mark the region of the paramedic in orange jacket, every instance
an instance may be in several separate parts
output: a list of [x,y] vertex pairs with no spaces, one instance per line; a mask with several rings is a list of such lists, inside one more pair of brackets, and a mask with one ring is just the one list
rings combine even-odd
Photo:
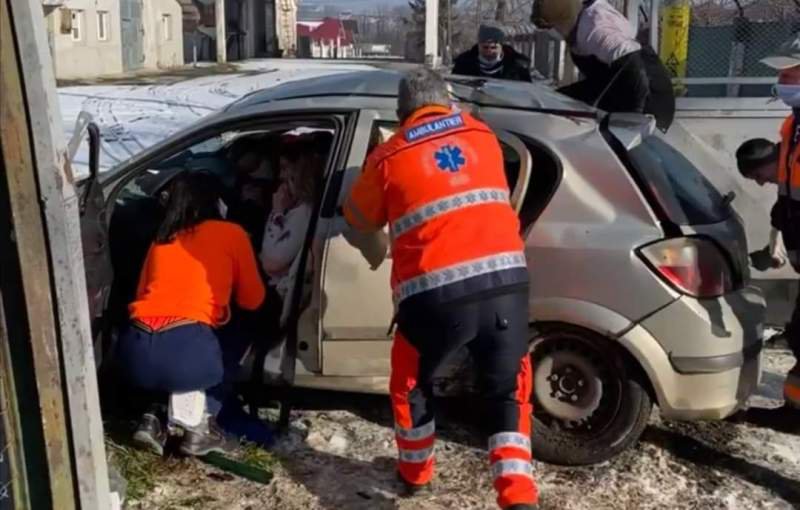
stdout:
[[392,245],[392,290],[397,309],[397,330],[392,347],[390,388],[399,454],[398,471],[401,479],[412,493],[428,484],[434,475],[434,419],[432,382],[436,372],[464,346],[471,352],[488,402],[487,414],[491,470],[501,509],[535,509],[539,496],[532,472],[530,443],[532,375],[528,352],[528,271],[517,217],[510,203],[500,144],[490,129],[467,113],[451,110],[445,81],[433,71],[421,69],[410,73],[400,81],[398,107],[401,129],[385,143],[373,149],[343,208],[348,224],[363,232],[377,231],[388,223]]
[[[750,152],[760,148],[764,152],[763,141],[754,140],[743,145],[738,152],[739,167],[745,176],[761,184],[774,183],[778,185],[778,199],[771,213],[771,226],[781,232],[791,266],[796,272],[800,272],[800,57],[797,52],[800,47],[800,35],[796,35],[781,45],[773,55],[761,61],[779,72],[776,95],[793,111],[782,124],[780,144],[770,151],[768,146],[760,161],[743,164]],[[785,334],[797,363],[788,373],[784,386],[785,405],[781,414],[790,414],[794,422],[792,426],[796,429],[800,424],[797,419],[800,414],[800,296]],[[771,253],[762,251],[762,258],[766,258],[763,269],[780,265],[781,260],[771,260]]]
[[[120,366],[127,382],[142,392],[170,393],[206,390],[206,419],[195,429],[185,428],[179,451],[187,455],[202,456],[214,451],[224,453],[236,446],[219,425],[217,418],[230,391],[231,382],[246,347],[246,334],[231,322],[231,307],[236,306],[241,310],[257,310],[266,296],[251,243],[243,227],[224,220],[220,208],[220,182],[213,175],[202,172],[184,172],[175,177],[167,187],[164,219],[149,250],[141,272],[136,298],[129,306],[130,324],[121,334],[118,349]],[[158,454],[163,454],[167,436],[165,417],[154,399],[151,408],[143,415],[133,438],[135,443]]]

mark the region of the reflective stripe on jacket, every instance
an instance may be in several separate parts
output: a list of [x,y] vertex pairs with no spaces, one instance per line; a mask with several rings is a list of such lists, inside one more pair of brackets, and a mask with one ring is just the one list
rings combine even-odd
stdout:
[[434,106],[420,109],[408,118],[397,133],[368,157],[362,174],[354,184],[344,208],[347,221],[356,228],[367,231],[380,229],[388,223],[392,244],[392,286],[396,302],[421,294],[432,296],[438,301],[447,301],[509,285],[527,283],[527,268],[518,218],[510,203],[501,147],[495,136],[487,126],[466,113]]

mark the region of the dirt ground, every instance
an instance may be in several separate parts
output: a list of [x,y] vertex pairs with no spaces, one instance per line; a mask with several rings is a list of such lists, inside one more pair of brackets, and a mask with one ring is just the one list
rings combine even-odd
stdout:
[[[303,397],[303,408],[293,411],[291,431],[281,439],[275,450],[275,476],[269,486],[247,481],[195,460],[173,461],[157,479],[153,488],[138,501],[128,501],[127,509],[184,509],[381,510],[488,509],[495,508],[484,449],[470,417],[469,405],[446,402],[437,423],[440,440],[437,445],[438,476],[430,493],[407,499],[400,496],[401,488],[394,478],[394,448],[389,403],[382,397],[311,392]],[[800,435],[784,433],[736,417],[723,422],[679,423],[661,421],[656,410],[641,442],[636,447],[605,464],[582,468],[568,468],[536,463],[535,469],[542,497],[542,509],[785,509],[800,508]],[[788,351],[778,349],[766,352],[766,370],[761,390],[751,403],[757,408],[780,406],[782,376],[794,362]]]

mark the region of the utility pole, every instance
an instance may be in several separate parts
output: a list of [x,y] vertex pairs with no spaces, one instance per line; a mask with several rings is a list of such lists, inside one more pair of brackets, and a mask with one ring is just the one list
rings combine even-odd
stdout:
[[217,58],[216,60],[219,65],[227,62],[227,46],[226,27],[225,4],[225,0],[215,0],[215,22],[216,34]]
[[446,62],[448,66],[452,66],[452,0],[447,0],[447,38],[446,43],[447,47],[446,52]]
[[625,0],[624,5],[624,13],[636,32],[638,32],[639,24],[639,7],[642,0]]
[[425,66],[431,68],[438,68],[440,64],[440,60],[438,46],[438,27],[439,7],[438,0],[425,0]]

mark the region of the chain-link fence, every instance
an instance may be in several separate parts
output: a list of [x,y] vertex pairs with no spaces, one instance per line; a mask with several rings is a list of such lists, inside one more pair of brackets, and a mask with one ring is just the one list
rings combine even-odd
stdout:
[[[664,2],[661,11],[660,55],[682,86],[677,87],[684,95],[692,97],[748,97],[769,96],[776,72],[759,62],[800,29],[800,1],[790,0],[675,0]],[[673,24],[677,17],[688,21],[688,31],[679,27],[681,20]]]

